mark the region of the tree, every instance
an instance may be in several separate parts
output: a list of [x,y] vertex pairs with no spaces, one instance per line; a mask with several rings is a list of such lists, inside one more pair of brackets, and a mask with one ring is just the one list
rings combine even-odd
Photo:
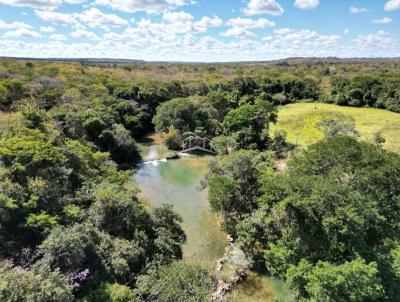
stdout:
[[268,155],[251,150],[239,150],[228,155],[221,160],[213,162],[210,166],[210,171],[207,177],[209,188],[209,199],[211,206],[214,210],[223,213],[225,222],[224,226],[229,232],[234,233],[236,223],[245,215],[251,213],[255,206],[255,197],[259,191],[257,185],[261,170],[268,167],[271,163]]
[[377,275],[381,282],[388,301],[395,301],[397,293],[392,285],[397,279],[389,269],[391,261],[390,255],[391,249],[387,246],[388,242],[399,241],[398,218],[400,192],[396,184],[400,179],[400,157],[371,144],[358,142],[353,137],[339,136],[315,144],[290,162],[288,172],[284,174],[263,173],[259,181],[261,195],[258,199],[258,210],[238,225],[238,240],[244,250],[257,259],[264,258],[266,270],[284,277],[290,264],[297,266],[303,259],[314,265],[321,261],[339,265],[361,258],[367,263],[376,262]]
[[332,119],[325,119],[318,123],[316,127],[322,131],[324,132],[325,138],[331,138],[337,136],[345,135],[352,136],[357,138],[360,137],[360,133],[356,130],[355,125],[354,119],[350,117],[348,117],[348,121],[343,121]]
[[277,109],[270,103],[259,99],[254,105],[250,104],[245,104],[236,109],[230,110],[225,117],[223,123],[223,127],[225,135],[233,137],[236,141],[238,149],[258,149],[262,150],[267,148],[269,141],[269,123],[275,123],[277,118],[276,111]]
[[210,129],[211,126],[209,120],[213,109],[201,98],[178,98],[164,103],[158,106],[156,115],[152,118],[157,132],[166,131],[172,127],[182,132],[193,132],[197,129],[201,128],[206,129]]
[[214,151],[219,155],[227,155],[234,151],[236,148],[236,142],[234,138],[227,136],[222,135],[220,136],[214,137],[211,142],[211,146]]
[[116,283],[105,283],[100,286],[100,288],[94,291],[80,301],[82,302],[139,302],[133,290],[127,286]]
[[27,270],[20,267],[12,267],[8,262],[0,267],[0,300],[10,302],[28,302],[32,301],[39,302],[70,302],[74,301],[73,288],[69,283],[68,279],[57,271],[50,271],[45,268],[33,271]]
[[306,261],[302,261],[296,266],[291,266],[287,273],[288,284],[294,289],[298,290],[301,296],[306,297],[303,301],[349,302],[368,301],[377,301],[383,297],[383,289],[380,283],[377,264],[373,262],[366,265],[365,260],[357,259],[351,262],[346,262],[340,265],[336,265],[326,262],[319,262],[314,266]]
[[141,295],[146,301],[169,302],[175,301],[200,302],[208,302],[215,287],[215,280],[209,275],[207,271],[196,265],[188,264],[184,262],[175,262],[171,264],[151,271],[146,275],[139,277],[138,286],[138,290]]

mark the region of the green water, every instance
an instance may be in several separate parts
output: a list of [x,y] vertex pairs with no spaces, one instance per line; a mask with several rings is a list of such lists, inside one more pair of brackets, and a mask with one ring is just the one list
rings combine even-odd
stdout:
[[[215,216],[211,211],[207,198],[207,190],[200,190],[200,182],[207,172],[207,161],[196,159],[187,158],[179,160],[165,161],[154,161],[158,156],[158,145],[151,145],[145,160],[136,173],[135,178],[142,195],[151,205],[156,207],[166,203],[173,205],[175,209],[183,218],[182,226],[187,236],[187,241],[183,248],[184,259],[187,261],[196,262],[213,271],[216,265],[216,261],[223,256],[227,245],[226,236],[220,229]],[[234,302],[270,302],[277,296],[284,298],[284,301],[289,301],[280,281],[271,278],[251,273],[245,282],[241,283],[227,301]]]
[[173,205],[175,210],[182,216],[183,220],[182,226],[187,236],[187,241],[183,248],[184,258],[190,261],[196,261],[207,267],[214,267],[217,259],[223,256],[226,244],[226,237],[219,227],[215,215],[211,212],[207,198],[207,190],[200,189],[200,183],[207,171],[207,161],[186,159],[166,161],[151,161],[152,159],[157,157],[156,147],[151,145],[148,156],[145,158],[150,161],[143,163],[137,172],[135,178],[142,195],[151,205],[156,207],[166,203]]

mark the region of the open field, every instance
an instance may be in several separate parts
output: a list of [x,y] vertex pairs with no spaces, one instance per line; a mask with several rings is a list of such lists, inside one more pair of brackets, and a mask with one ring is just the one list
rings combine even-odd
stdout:
[[378,109],[367,108],[344,107],[328,104],[298,103],[288,105],[280,108],[277,125],[273,126],[271,130],[286,130],[288,134],[288,140],[292,143],[297,143],[303,147],[314,143],[323,138],[323,133],[315,127],[321,120],[328,118],[339,118],[345,115],[351,116],[355,119],[356,128],[361,134],[361,140],[370,140],[374,133],[381,131],[382,135],[386,140],[384,147],[389,150],[400,153],[400,114]]

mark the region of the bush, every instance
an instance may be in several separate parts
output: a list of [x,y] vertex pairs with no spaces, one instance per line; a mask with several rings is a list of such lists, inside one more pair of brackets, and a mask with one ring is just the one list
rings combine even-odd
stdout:
[[197,302],[210,302],[210,297],[215,287],[215,280],[211,277],[207,271],[196,265],[188,264],[184,262],[175,262],[170,265],[161,267],[161,268],[152,270],[149,274],[139,277],[138,284],[138,288],[139,292],[144,299],[143,300],[151,302],[169,302],[174,301]]
[[93,292],[79,302],[137,302],[140,301],[136,299],[133,290],[126,286],[115,283],[113,284],[105,283],[100,286],[100,288]]
[[42,269],[38,271],[31,271],[18,267],[11,267],[8,262],[0,268],[0,301],[9,302],[74,302],[73,289],[69,283],[67,278],[62,275],[57,271],[52,272],[46,269]]
[[180,151],[182,147],[183,142],[183,138],[182,134],[178,131],[174,130],[172,130],[165,139],[165,141],[164,141],[167,147],[171,150]]

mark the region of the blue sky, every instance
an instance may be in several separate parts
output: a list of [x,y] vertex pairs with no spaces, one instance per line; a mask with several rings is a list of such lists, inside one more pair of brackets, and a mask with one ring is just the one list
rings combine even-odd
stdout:
[[298,56],[377,57],[400,57],[400,0],[0,0],[0,56],[55,57],[79,58],[83,57],[122,58],[153,60],[186,61],[231,61],[266,60]]

